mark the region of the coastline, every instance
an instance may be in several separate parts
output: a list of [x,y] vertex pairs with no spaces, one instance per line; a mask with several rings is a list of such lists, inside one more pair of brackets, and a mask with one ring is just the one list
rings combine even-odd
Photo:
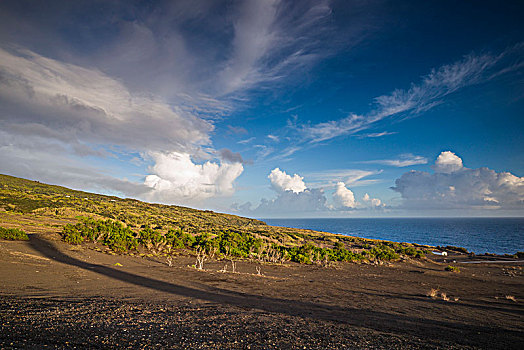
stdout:
[[261,218],[260,220],[272,225],[309,229],[345,235],[362,237],[369,239],[378,239],[399,242],[405,242],[433,246],[453,246],[464,247],[470,252],[480,255],[487,253],[501,255],[507,254],[512,255],[524,250],[524,217],[488,217],[484,218],[472,217],[425,217],[421,218],[411,217],[409,218],[323,218],[307,219],[285,218],[273,219]]

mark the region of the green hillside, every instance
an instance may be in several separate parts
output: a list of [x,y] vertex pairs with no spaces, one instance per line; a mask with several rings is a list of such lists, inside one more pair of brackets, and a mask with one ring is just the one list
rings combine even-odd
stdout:
[[263,261],[280,262],[288,260],[304,263],[318,263],[327,264],[334,261],[357,261],[396,260],[404,258],[421,258],[424,252],[412,244],[372,240],[305,230],[270,226],[259,220],[172,205],[153,204],[140,201],[73,190],[64,187],[46,184],[0,174],[0,223],[22,229],[35,225],[46,227],[61,234],[64,240],[73,244],[93,243],[120,254],[142,254],[171,255],[184,251],[188,252],[197,251],[205,253],[216,258],[245,258]]

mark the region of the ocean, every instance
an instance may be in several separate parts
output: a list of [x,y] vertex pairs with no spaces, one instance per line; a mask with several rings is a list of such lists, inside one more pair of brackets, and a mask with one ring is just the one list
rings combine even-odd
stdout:
[[524,218],[372,218],[353,218],[335,219],[260,219],[269,225],[307,229],[341,234],[373,239],[379,239],[400,242],[407,242],[437,246],[444,246],[449,245],[462,247],[477,254],[489,253],[500,254],[513,254],[519,251],[524,251]]

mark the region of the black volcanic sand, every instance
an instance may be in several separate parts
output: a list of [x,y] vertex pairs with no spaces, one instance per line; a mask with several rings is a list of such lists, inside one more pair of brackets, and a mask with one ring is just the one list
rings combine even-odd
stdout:
[[[189,256],[177,256],[169,267],[166,259],[111,255],[88,248],[67,245],[52,234],[32,234],[29,242],[0,241],[0,348],[172,348],[195,349],[420,349],[524,349],[524,288],[521,262],[462,264],[466,256],[439,257],[440,261],[418,261],[379,265],[346,263],[327,268],[294,264],[263,265],[252,262],[237,262],[237,273],[231,273],[231,261],[205,261],[203,271],[192,268],[196,258]],[[443,269],[454,259],[459,261],[460,273],[447,272]],[[439,289],[434,299],[427,295],[431,289]],[[219,272],[227,264],[227,272]]]

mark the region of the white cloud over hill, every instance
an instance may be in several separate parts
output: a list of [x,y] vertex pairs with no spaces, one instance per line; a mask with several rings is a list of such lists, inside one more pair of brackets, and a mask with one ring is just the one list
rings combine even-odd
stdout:
[[174,197],[183,202],[190,201],[192,202],[219,195],[231,195],[234,191],[233,183],[243,170],[242,163],[226,163],[218,164],[214,162],[208,161],[203,164],[194,164],[189,154],[173,152],[168,154],[162,153],[155,153],[151,154],[156,164],[149,169],[152,174],[147,176],[144,184],[153,189],[148,195],[153,199],[168,200]]

